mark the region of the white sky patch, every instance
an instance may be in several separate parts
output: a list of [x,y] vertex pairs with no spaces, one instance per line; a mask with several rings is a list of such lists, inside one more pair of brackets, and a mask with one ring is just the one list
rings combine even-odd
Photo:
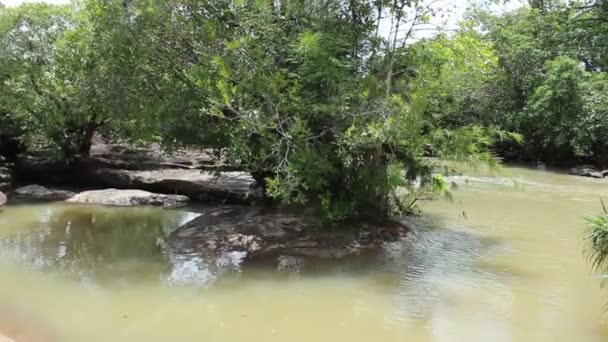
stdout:
[[[448,34],[458,29],[460,23],[464,18],[467,11],[475,6],[486,9],[495,14],[502,14],[519,8],[527,5],[527,0],[506,0],[506,2],[496,3],[492,1],[476,0],[425,0],[422,4],[431,9],[434,13],[428,24],[421,24],[414,27],[410,33],[407,43],[412,43],[424,38],[428,38],[433,36],[439,32],[444,32]],[[412,8],[407,10],[407,14],[399,28],[399,32],[398,39],[402,41],[403,37],[407,36],[416,11]],[[389,37],[389,32],[391,32],[391,20],[386,14],[380,24],[380,32],[383,37]]]
[[0,4],[1,3],[7,6],[17,6],[23,3],[31,3],[40,2],[58,4],[67,4],[71,1],[69,0],[0,0]]
[[[497,3],[493,1],[475,0],[423,0],[428,6],[434,10],[434,16],[432,16],[428,24],[418,25],[414,28],[409,37],[407,43],[412,43],[423,38],[431,37],[438,32],[444,32],[448,33],[457,29],[459,23],[464,17],[468,9],[476,5],[484,7],[494,13],[499,14],[511,11],[526,5],[528,0],[504,0],[504,2]],[[42,2],[57,4],[68,4],[71,0],[0,0],[0,3],[9,6],[17,6],[23,3]],[[388,37],[391,30],[391,20],[386,17],[381,20],[380,27],[380,34],[385,37]],[[410,29],[411,21],[404,20],[399,29],[399,33],[398,38],[405,37]],[[407,15],[410,20],[415,15],[412,8]]]

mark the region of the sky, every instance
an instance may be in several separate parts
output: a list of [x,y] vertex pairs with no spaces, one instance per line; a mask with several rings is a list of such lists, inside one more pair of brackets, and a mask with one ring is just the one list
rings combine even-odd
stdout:
[[[438,26],[448,30],[457,28],[457,24],[464,16],[468,8],[475,4],[481,4],[489,2],[482,0],[427,0],[423,2],[429,2],[433,3],[432,7],[436,9],[437,16],[433,17],[429,25],[417,27],[420,30],[412,35],[412,41],[407,40],[410,43],[424,37],[428,37],[434,35]],[[523,6],[527,0],[503,0],[486,7],[495,13],[503,13]],[[16,6],[25,2],[43,2],[59,4],[65,4],[70,2],[70,0],[0,0],[0,3],[9,6]],[[390,21],[384,20],[381,24],[381,35],[387,36],[390,31]]]

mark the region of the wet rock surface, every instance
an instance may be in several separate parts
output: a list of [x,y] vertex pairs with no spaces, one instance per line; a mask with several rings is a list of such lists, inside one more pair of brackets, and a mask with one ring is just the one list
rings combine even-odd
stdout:
[[403,237],[406,229],[402,224],[394,222],[367,222],[363,221],[344,223],[339,226],[326,227],[310,212],[302,210],[291,210],[253,206],[231,206],[206,210],[197,218],[176,229],[168,238],[166,245],[172,253],[179,254],[198,253],[206,255],[215,255],[234,252],[245,252],[249,258],[272,256],[291,256],[314,257],[326,259],[337,259],[369,249],[380,247],[383,243],[396,241]]
[[66,190],[49,188],[39,185],[33,184],[35,185],[29,185],[17,188],[9,194],[12,196],[21,199],[37,201],[62,201],[72,197],[76,194],[71,191]]
[[139,190],[128,190],[106,189],[104,190],[97,190],[81,192],[68,199],[67,202],[122,206],[154,206],[168,208],[173,208],[186,205],[189,201],[188,197],[180,195],[172,195],[160,194]]

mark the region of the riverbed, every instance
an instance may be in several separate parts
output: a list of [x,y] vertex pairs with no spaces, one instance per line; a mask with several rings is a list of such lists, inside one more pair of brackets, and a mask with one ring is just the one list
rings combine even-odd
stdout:
[[163,248],[163,238],[174,228],[196,217],[202,206],[176,211],[148,208],[111,208],[57,204],[27,204],[7,206],[0,213],[0,342],[5,334],[17,341],[151,341],[440,341],[518,341],[608,341],[608,317],[605,313],[608,294],[600,290],[598,277],[590,271],[583,254],[583,216],[601,210],[599,196],[608,194],[608,181],[575,177],[555,172],[508,167],[500,171],[469,171],[467,175],[448,178],[455,187],[452,198],[423,204],[423,215],[405,220],[412,229],[404,242],[387,244],[383,250],[339,261],[321,261],[287,258],[242,265],[242,255],[232,254],[213,261],[197,255],[172,255]]

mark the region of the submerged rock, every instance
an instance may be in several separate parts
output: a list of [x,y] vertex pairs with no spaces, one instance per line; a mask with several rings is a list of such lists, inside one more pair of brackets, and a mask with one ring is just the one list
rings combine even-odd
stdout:
[[53,189],[49,188],[39,185],[29,185],[18,188],[10,194],[21,199],[33,200],[38,201],[62,201],[67,199],[75,195],[75,193],[70,191],[57,189]]
[[310,212],[251,206],[234,206],[211,209],[205,212],[200,216],[175,230],[169,237],[166,245],[172,253],[179,254],[197,253],[218,255],[228,252],[246,252],[249,258],[269,256],[298,256],[334,259],[341,258],[364,250],[381,246],[384,242],[397,240],[404,236],[405,226],[395,222],[378,223],[361,221],[346,223],[336,227],[324,228],[319,220]]
[[67,202],[78,203],[84,203],[108,205],[123,206],[155,206],[169,208],[184,206],[189,202],[189,198],[181,195],[170,195],[153,193],[141,190],[128,190],[106,189],[104,190],[95,190],[82,192],[68,199]]

